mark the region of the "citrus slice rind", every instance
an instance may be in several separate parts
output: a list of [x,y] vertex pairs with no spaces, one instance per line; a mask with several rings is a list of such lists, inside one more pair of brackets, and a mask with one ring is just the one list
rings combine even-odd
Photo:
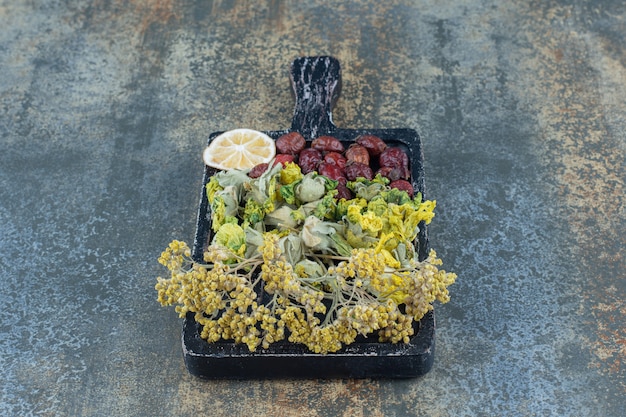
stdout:
[[214,138],[205,149],[203,153],[203,159],[205,164],[211,167],[222,170],[237,169],[250,169],[259,164],[270,162],[276,154],[276,149],[275,142],[272,138],[261,132],[255,130],[242,128],[228,131],[221,134]]

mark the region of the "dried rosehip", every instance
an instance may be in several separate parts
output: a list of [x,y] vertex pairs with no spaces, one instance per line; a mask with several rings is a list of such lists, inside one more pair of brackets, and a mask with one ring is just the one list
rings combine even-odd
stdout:
[[327,163],[336,165],[340,167],[342,169],[344,169],[347,162],[347,159],[341,154],[337,152],[329,152],[324,155],[323,160],[323,161]]
[[248,173],[249,178],[257,178],[259,177],[268,169],[269,165],[268,163],[261,163],[252,168]]
[[375,173],[387,178],[391,181],[394,181],[402,178],[404,174],[404,168],[400,167],[382,167]]
[[353,144],[346,150],[345,155],[348,161],[358,162],[366,165],[370,165],[370,155],[368,151],[365,147],[358,144]]
[[304,149],[306,145],[306,141],[300,133],[296,132],[291,132],[286,134],[279,137],[276,141],[276,148],[278,153],[285,154],[297,155]]
[[282,164],[284,167],[287,162],[294,162],[295,158],[295,156],[290,154],[277,154],[274,159],[273,166],[277,164],[278,163]]
[[321,162],[318,167],[317,171],[319,175],[322,175],[334,180],[338,180],[341,182],[345,182],[345,174],[343,170],[337,165],[332,164],[324,162]]
[[366,148],[371,156],[378,156],[387,148],[387,144],[382,140],[378,137],[374,135],[362,135],[356,139],[356,143]]
[[346,178],[351,181],[353,181],[359,177],[363,177],[371,180],[373,177],[373,172],[369,165],[364,164],[357,162],[352,162],[347,164],[345,170],[346,174]]
[[342,183],[339,183],[335,189],[339,192],[335,195],[335,199],[339,200],[339,199],[343,198],[347,200],[349,200],[353,198],[353,196],[352,192],[348,189],[346,185]]
[[388,147],[379,155],[379,163],[380,167],[397,167],[401,168],[401,179],[408,179],[410,176],[409,164],[409,160],[408,156],[404,150],[398,147]]
[[305,174],[316,170],[318,165],[322,159],[322,152],[316,149],[308,148],[301,151],[299,155],[298,164],[300,167],[303,174]]
[[400,179],[398,180],[393,181],[388,185],[392,188],[395,188],[401,190],[406,191],[411,198],[412,198],[414,194],[414,189],[410,182]]
[[345,149],[343,144],[336,138],[331,136],[322,136],[313,140],[311,144],[311,148],[319,150],[323,152],[335,152],[342,153]]

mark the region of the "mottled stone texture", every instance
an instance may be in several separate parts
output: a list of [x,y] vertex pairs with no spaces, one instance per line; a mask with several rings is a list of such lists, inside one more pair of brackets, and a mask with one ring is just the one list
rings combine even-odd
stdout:
[[[487,415],[622,416],[626,405],[626,231],[624,201],[626,125],[626,7],[623,1],[552,0],[548,1],[374,1],[94,0],[40,1],[0,1],[0,341],[0,416],[186,416],[211,415],[306,416],[466,416]],[[202,381],[188,375],[181,359],[181,319],[156,303],[155,277],[164,272],[155,259],[172,238],[191,241],[202,173],[201,151],[209,132],[241,127],[270,130],[290,127],[293,106],[287,66],[296,56],[330,54],[340,59],[343,70],[343,90],[334,112],[335,125],[348,128],[415,128],[424,140],[428,196],[438,201],[438,214],[430,228],[431,245],[459,277],[449,304],[437,306],[437,349],[433,371],[415,380]]]

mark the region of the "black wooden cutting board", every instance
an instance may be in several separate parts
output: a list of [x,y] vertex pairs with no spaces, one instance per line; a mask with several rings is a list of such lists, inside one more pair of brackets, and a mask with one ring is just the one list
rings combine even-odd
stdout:
[[[435,332],[434,312],[432,310],[415,325],[415,333],[408,344],[380,343],[373,337],[356,342],[335,353],[317,354],[310,352],[305,346],[284,342],[274,343],[268,348],[250,352],[246,345],[225,341],[210,344],[200,337],[201,326],[194,320],[192,312],[184,320],[182,338],[184,361],[189,372],[198,377],[210,379],[320,378],[408,378],[423,375],[431,369],[434,360]],[[338,60],[331,56],[297,58],[291,65],[290,77],[295,97],[295,109],[290,129],[263,132],[275,139],[288,132],[297,131],[309,141],[319,136],[330,135],[342,141],[346,147],[361,135],[368,134],[378,136],[390,146],[401,146],[408,154],[411,165],[411,181],[415,191],[424,194],[424,177],[422,144],[416,131],[412,129],[345,129],[336,127],[332,120],[332,108],[338,97],[341,89],[341,69]],[[202,262],[203,254],[211,239],[211,221],[205,186],[215,172],[214,168],[206,167],[198,213],[196,233],[192,256],[198,262]],[[420,230],[416,242],[420,261],[429,255],[427,226],[420,223]],[[221,132],[210,134],[209,142]]]

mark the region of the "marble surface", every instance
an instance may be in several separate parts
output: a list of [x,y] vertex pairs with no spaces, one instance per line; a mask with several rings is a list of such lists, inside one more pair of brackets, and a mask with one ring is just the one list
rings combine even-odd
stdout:
[[[553,0],[520,2],[487,0],[292,1],[176,0],[45,0],[33,2],[0,1],[0,231],[0,416],[149,416],[244,415],[267,416],[622,416],[626,405],[626,274],[624,255],[626,228],[624,202],[626,123],[626,7],[622,1]],[[342,128],[415,128],[423,138],[428,198],[437,200],[437,215],[430,228],[431,245],[458,276],[449,304],[437,305],[437,348],[433,370],[421,378],[406,380],[205,381],[190,376],[183,365],[180,340],[181,320],[156,302],[155,277],[164,273],[156,259],[171,239],[192,241],[202,173],[201,151],[210,132],[242,127],[270,130],[290,127],[293,105],[288,78],[288,64],[297,56],[334,55],[343,67],[343,91],[334,111],[334,122]]]

